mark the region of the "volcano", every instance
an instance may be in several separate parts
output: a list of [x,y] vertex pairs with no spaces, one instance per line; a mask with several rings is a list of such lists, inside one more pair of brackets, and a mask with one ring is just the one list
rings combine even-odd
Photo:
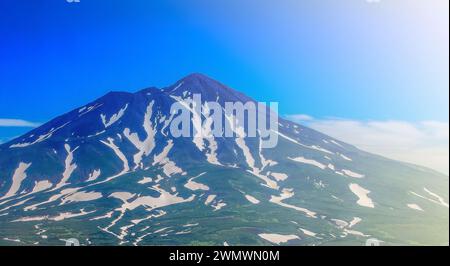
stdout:
[[[188,99],[197,94],[201,95],[202,106],[211,101],[224,108],[227,102],[255,102],[253,99],[202,74],[192,74],[163,89],[153,87],[133,93],[123,92],[111,92],[96,100],[56,118],[22,136],[0,146],[0,245],[63,245],[65,239],[76,239],[83,245],[360,245],[375,239],[384,245],[448,245],[449,228],[448,177],[427,168],[392,160],[365,152],[353,146],[301,125],[279,117],[276,132],[278,142],[274,148],[261,148],[262,138],[259,133],[253,137],[239,136],[173,137],[170,133],[171,124],[177,115],[170,110],[175,102],[189,106]],[[198,121],[211,130],[211,125],[204,116],[200,115],[189,120],[193,128]],[[227,116],[223,113],[223,122],[227,123]]]

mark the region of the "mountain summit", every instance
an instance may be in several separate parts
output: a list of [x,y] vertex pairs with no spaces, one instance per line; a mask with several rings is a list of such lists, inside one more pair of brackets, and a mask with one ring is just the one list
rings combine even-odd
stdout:
[[[277,126],[278,146],[270,149],[261,148],[262,137],[260,132],[255,136],[211,136],[173,137],[170,131],[171,123],[178,117],[171,109],[175,103],[182,105],[191,113],[190,124],[193,129],[200,122],[201,127],[209,132],[214,129],[206,115],[195,115],[188,99],[200,93],[203,108],[209,109],[208,101],[224,108],[226,102],[255,102],[251,98],[201,74],[192,74],[163,89],[149,88],[135,93],[111,92],[96,100],[60,116],[18,138],[0,146],[0,244],[45,245],[60,245],[61,239],[76,238],[84,245],[264,245],[277,244],[307,245],[364,244],[369,239],[378,239],[385,244],[448,244],[448,194],[449,178],[431,170],[373,155],[301,125],[279,118]],[[230,117],[224,114],[219,121],[230,123]],[[232,129],[247,133],[247,127]]]

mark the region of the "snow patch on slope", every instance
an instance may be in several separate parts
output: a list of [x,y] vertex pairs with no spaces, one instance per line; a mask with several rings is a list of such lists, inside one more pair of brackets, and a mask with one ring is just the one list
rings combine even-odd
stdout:
[[61,221],[63,220],[72,218],[82,216],[92,213],[96,211],[87,212],[83,210],[85,209],[81,209],[80,212],[76,213],[69,212],[59,213],[58,215],[54,216],[47,216],[49,215],[43,216],[25,217],[17,219],[11,222],[22,222],[39,221],[43,221],[47,220],[54,221]]
[[301,157],[297,157],[293,158],[289,157],[287,158],[293,161],[298,162],[315,166],[323,170],[323,169],[327,168],[327,166],[319,162],[312,159],[307,159],[303,157],[299,156]]
[[254,204],[259,204],[260,202],[259,200],[254,197],[250,195],[245,195],[245,198],[250,202]]
[[312,145],[314,146],[308,146],[304,144],[303,144],[296,140],[285,135],[278,131],[272,131],[277,134],[283,138],[289,141],[305,148],[311,149],[319,151],[330,154],[334,154],[332,152],[318,146]]
[[239,122],[234,115],[229,115],[231,116],[226,115],[226,119],[237,136],[235,139],[236,144],[242,151],[244,155],[247,165],[252,169],[248,171],[265,182],[264,186],[277,190],[279,187],[276,181],[272,180],[266,175],[261,174],[262,169],[255,166],[255,160],[250,152],[250,148],[246,145],[245,138],[246,135],[243,127],[239,126]]
[[207,173],[205,172],[195,177],[189,179],[187,183],[183,186],[189,189],[194,191],[197,190],[203,190],[208,191],[209,189],[209,187],[208,186],[194,181],[194,179],[195,179]]
[[73,153],[80,147],[76,147],[75,149],[71,150],[71,148],[69,144],[65,144],[64,147],[67,153],[67,156],[65,160],[65,169],[62,175],[62,178],[59,183],[55,186],[54,190],[62,187],[68,184],[67,182],[74,171],[77,167],[77,166],[73,161],[74,157]]
[[35,181],[35,185],[32,191],[31,190],[31,194],[40,192],[45,190],[51,188],[53,184],[49,181],[48,180],[45,180],[41,181]]
[[349,186],[350,190],[359,198],[357,202],[357,204],[361,206],[370,208],[374,208],[374,204],[371,198],[368,197],[368,195],[370,192],[370,191],[362,187],[357,184],[353,183],[352,182]]
[[285,188],[287,189],[283,189],[281,194],[279,195],[281,196],[272,196],[270,200],[270,202],[277,204],[284,207],[293,209],[304,213],[309,217],[313,218],[317,218],[316,213],[305,208],[303,208],[285,203],[282,201],[290,198],[294,196],[295,194],[292,189]]
[[435,193],[434,193],[429,190],[425,188],[424,187],[424,191],[428,193],[430,195],[434,197],[436,199],[429,198],[425,196],[423,196],[417,193],[410,191],[410,193],[416,196],[434,203],[445,207],[448,208],[449,208],[449,204],[445,202],[445,200],[441,197]]
[[283,173],[271,172],[270,175],[274,177],[276,180],[277,181],[283,181],[287,179],[288,177],[288,175]]
[[30,146],[44,141],[52,137],[55,132],[56,132],[68,124],[70,122],[68,122],[57,128],[53,128],[47,133],[38,137],[35,141],[31,142],[21,143],[14,144],[9,147],[11,148],[22,148]]
[[154,158],[153,166],[157,165],[161,165],[163,167],[163,171],[165,175],[169,177],[175,174],[179,174],[186,175],[186,173],[172,161],[167,157],[169,152],[173,147],[174,145],[172,140],[169,140],[167,144],[159,155],[155,155]]
[[213,202],[216,197],[216,195],[209,195],[205,201],[205,203],[203,204],[208,205]]
[[[206,103],[202,106],[198,108],[196,105],[197,103],[191,99],[184,99],[180,97],[176,96],[169,96],[182,105],[186,109],[192,114],[192,122],[194,129],[195,134],[192,140],[200,152],[205,151],[205,139],[208,143],[208,149],[206,152],[206,158],[209,163],[216,165],[221,165],[217,158],[217,152],[218,146],[216,141],[212,133],[212,129],[213,119],[209,114],[211,110],[208,104]],[[206,122],[202,123],[202,113],[205,117],[205,121]],[[200,113],[195,109],[200,109]]]
[[124,115],[126,110],[127,110],[128,106],[128,104],[125,105],[125,106],[118,111],[118,113],[112,115],[108,121],[105,114],[101,114],[101,119],[103,124],[105,128],[107,128],[114,124],[116,122]]
[[279,244],[285,243],[292,240],[299,239],[301,239],[296,235],[290,235],[272,234],[259,234],[260,237],[274,244],[281,245]]
[[3,199],[8,198],[13,196],[17,193],[20,188],[22,181],[27,177],[26,170],[30,167],[32,163],[26,163],[20,162],[13,175],[12,180],[12,184],[8,192],[1,198],[0,199]]
[[138,180],[138,184],[145,184],[149,183],[153,181],[153,179],[148,177],[143,177],[139,182]]
[[151,153],[155,146],[155,139],[154,139],[156,132],[156,126],[153,128],[151,120],[153,109],[154,101],[151,101],[148,106],[145,113],[144,118],[143,127],[147,135],[147,136],[142,142],[137,133],[131,133],[129,128],[124,128],[124,134],[127,139],[139,150],[134,156],[135,169],[142,167],[141,163],[143,156],[147,156]]
[[88,179],[87,180],[87,182],[95,181],[101,174],[101,170],[99,169],[94,170],[91,174],[90,172]]
[[342,171],[345,175],[356,178],[364,178],[365,176],[365,175],[354,172],[350,170],[343,169]]
[[407,204],[407,207],[412,209],[420,211],[424,211],[419,205],[415,204]]
[[72,194],[68,196],[63,199],[60,205],[63,205],[67,203],[76,202],[84,202],[96,200],[102,198],[102,193],[98,192],[85,192],[81,191]]
[[102,140],[100,141],[107,146],[112,149],[117,156],[123,163],[123,169],[121,172],[122,175],[130,170],[127,158],[126,157],[121,151],[118,146],[117,147],[114,143],[114,139],[110,138],[106,139],[108,140],[107,142]]

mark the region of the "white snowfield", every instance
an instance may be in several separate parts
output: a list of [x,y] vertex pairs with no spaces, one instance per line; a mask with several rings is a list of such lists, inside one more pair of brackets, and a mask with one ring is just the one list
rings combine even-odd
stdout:
[[[217,150],[218,146],[216,141],[212,133],[213,118],[205,114],[210,114],[210,107],[206,102],[204,105],[197,107],[196,102],[191,99],[183,99],[182,97],[174,96],[169,96],[173,99],[179,103],[184,108],[189,111],[192,115],[192,122],[194,129],[195,134],[193,137],[193,142],[200,151],[204,151],[206,146],[205,141],[209,142],[208,143],[208,149],[206,152],[206,158],[209,163],[217,165],[221,165],[217,158]],[[202,114],[204,114],[206,119],[202,124]]]
[[154,139],[156,132],[156,126],[154,127],[152,126],[151,117],[152,117],[154,101],[151,101],[146,110],[144,117],[143,127],[145,132],[146,132],[147,136],[142,142],[137,133],[131,133],[130,128],[125,128],[123,133],[126,138],[135,146],[138,151],[134,156],[135,169],[142,167],[141,163],[143,156],[147,156],[151,153],[155,146],[155,139]]
[[279,196],[272,196],[270,200],[270,202],[277,204],[284,207],[293,209],[304,213],[309,217],[313,218],[317,218],[316,213],[305,208],[303,208],[296,206],[284,203],[283,204],[283,200],[288,199],[294,196],[295,194],[292,189],[283,189],[281,195]]
[[[264,155],[263,154],[263,141],[262,139],[260,130],[258,130],[259,138],[259,155],[262,166],[260,170],[261,171],[262,171],[268,166],[273,166],[278,164],[277,162],[270,159],[266,159]],[[270,175],[268,172],[267,175]],[[276,178],[275,175],[274,177]]]
[[330,151],[321,147],[316,145],[311,145],[313,146],[307,146],[311,149],[312,149],[326,153],[331,154],[332,154],[334,153]]
[[63,197],[71,194],[76,192],[81,188],[67,188],[69,189],[64,189],[59,192],[59,194],[52,195],[49,199],[43,202],[38,203],[25,207],[24,210],[25,211],[35,210],[40,206],[50,203],[54,202]]
[[31,198],[28,198],[24,200],[18,202],[12,205],[10,205],[0,210],[0,213],[8,210],[14,207],[20,206],[33,199],[33,197],[29,197]]
[[371,198],[368,197],[368,195],[370,192],[370,191],[362,187],[357,184],[353,183],[352,182],[349,186],[350,190],[359,198],[357,202],[357,204],[364,207],[373,208],[375,207],[373,202]]
[[102,198],[102,193],[98,192],[87,192],[81,191],[72,194],[68,196],[63,199],[60,205],[63,205],[67,203],[76,202],[83,202],[96,200]]
[[[202,134],[204,135],[209,144],[208,149],[206,153],[207,161],[212,164],[218,165],[222,164],[218,161],[217,154],[218,145],[214,137],[212,130],[213,118],[210,116],[206,116],[206,119],[202,128],[203,132]],[[210,113],[210,108],[207,102],[203,105],[205,115]]]
[[101,140],[101,142],[107,146],[112,149],[119,159],[122,161],[123,165],[123,169],[121,172],[121,173],[125,173],[129,171],[130,170],[128,161],[126,157],[121,151],[114,143],[114,139],[110,138],[107,138],[108,142]]
[[350,221],[349,226],[349,228],[351,228],[356,225],[362,221],[362,219],[358,217],[354,217],[352,221]]
[[67,182],[72,174],[78,166],[73,162],[74,157],[74,153],[79,147],[74,148],[76,149],[71,150],[71,148],[69,144],[65,144],[64,146],[67,153],[67,156],[65,160],[65,169],[62,175],[62,178],[59,183],[55,186],[54,190],[58,189],[68,184]]
[[91,173],[90,173],[88,178],[87,181],[88,182],[95,181],[101,174],[101,169],[97,169],[95,170]]
[[95,137],[104,134],[102,133],[106,133],[106,130],[102,130],[102,131],[97,132],[93,134],[86,136],[89,138]]
[[95,217],[90,219],[90,221],[102,220],[105,219],[112,218],[112,216],[114,212],[112,211],[110,212],[109,212],[104,215]]
[[274,244],[279,245],[286,242],[297,239],[301,239],[296,235],[292,235],[294,234],[288,235],[274,234],[270,234],[267,233],[263,234],[259,234],[258,236]]
[[221,200],[215,203],[211,204],[211,207],[215,208],[214,209],[214,211],[217,211],[221,209],[227,205],[226,203],[225,203]]
[[210,206],[215,210],[213,211],[217,211],[221,209],[227,205],[226,203],[225,203],[221,200],[216,200],[217,196],[218,195],[208,195],[208,196],[204,203],[205,205]]
[[20,188],[21,184],[26,177],[27,177],[26,170],[30,167],[32,163],[26,163],[20,162],[13,175],[12,179],[12,183],[10,188],[6,194],[1,198],[0,199],[3,199],[8,198],[13,196],[17,193]]
[[340,153],[339,155],[345,160],[350,161],[352,161],[352,159],[348,157],[343,154]]
[[340,147],[344,147],[343,146],[334,140],[330,140],[330,142]]
[[161,175],[158,174],[154,181],[156,183],[158,183],[164,179]]
[[416,196],[429,201],[447,208],[449,208],[449,205],[442,197],[426,188],[423,188],[425,192],[429,194],[430,196],[434,197],[434,199],[424,196],[414,192],[410,191],[410,193]]
[[314,150],[323,152],[329,154],[333,154],[332,152],[320,147],[315,145],[311,146],[310,146],[303,144],[298,141],[283,134],[281,132],[272,130],[272,131],[280,136],[285,139],[302,147]]
[[160,131],[161,133],[164,137],[168,137],[168,133],[167,135],[166,130],[169,126],[173,120],[174,117],[176,113],[174,112],[170,114],[169,118],[165,118],[167,117],[163,115],[160,120],[160,123],[164,122],[163,123],[163,125]]
[[101,120],[105,128],[107,128],[114,124],[115,123],[124,115],[126,110],[127,110],[128,106],[128,104],[125,105],[125,106],[118,111],[118,113],[112,115],[108,121],[105,114],[101,114]]
[[139,181],[137,182],[140,184],[144,184],[151,183],[153,179],[149,177],[144,177]]
[[277,182],[271,179],[266,175],[261,174],[262,170],[255,166],[255,159],[251,153],[250,148],[246,145],[245,138],[246,135],[243,127],[239,125],[239,121],[237,119],[234,115],[225,115],[226,119],[234,133],[236,134],[235,142],[242,152],[245,158],[247,165],[252,169],[247,171],[259,178],[265,182],[265,186],[273,189],[278,190],[279,186],[278,186]]
[[337,226],[342,229],[349,226],[349,223],[343,220],[337,219],[331,219],[331,221],[333,221],[336,225]]
[[426,192],[433,197],[435,197],[441,205],[446,207],[449,208],[449,204],[440,196],[435,193],[432,192],[426,188],[424,188],[425,193]]
[[[128,192],[116,192],[111,194],[110,197],[116,198],[122,201],[122,204],[120,208],[116,209],[120,213],[118,217],[113,220],[107,227],[98,227],[103,231],[113,235],[122,241],[128,234],[129,229],[144,221],[166,215],[166,212],[157,209],[176,204],[184,203],[193,201],[197,195],[192,195],[186,199],[170,193],[159,187],[159,185],[155,185],[150,188],[159,193],[159,197],[143,196],[132,194]],[[125,216],[126,212],[134,210],[140,206],[144,207],[149,212],[156,210],[158,214],[151,214],[144,218],[133,220],[131,224],[120,228],[120,233],[115,233],[110,230],[116,224]],[[147,235],[145,235],[138,238],[134,244],[138,244]]]
[[35,181],[35,185],[31,193],[31,194],[40,192],[48,189],[52,187],[53,184],[49,181],[47,180],[43,180],[41,181]]
[[312,159],[307,159],[301,156],[300,157],[296,157],[294,158],[288,157],[288,159],[293,161],[305,164],[307,164],[315,166],[323,170],[323,169],[327,168],[327,166],[319,162]]
[[116,198],[124,202],[128,202],[127,201],[135,196],[136,195],[128,192],[116,192],[112,193],[109,197],[111,197]]
[[345,175],[356,178],[364,178],[365,176],[365,175],[354,172],[350,170],[343,169],[342,171]]
[[191,201],[195,198],[195,194],[186,199],[173,195],[166,191],[160,188],[159,185],[156,185],[151,188],[161,194],[159,197],[143,196],[138,196],[133,200],[129,202],[128,200],[132,198],[131,194],[124,192],[120,194],[114,193],[109,196],[118,198],[123,201],[122,209],[127,210],[133,210],[140,206],[151,208],[148,210],[169,206],[175,204],[187,202]]
[[181,81],[178,85],[173,88],[170,92],[174,92],[180,88],[184,83],[184,81]]
[[19,239],[13,238],[15,239],[11,238],[5,238],[7,237],[3,238],[3,240],[13,242],[20,243],[23,242]]
[[82,216],[92,213],[96,211],[87,212],[83,209],[81,209],[80,212],[76,213],[68,212],[61,213],[55,216],[36,216],[24,217],[17,219],[11,222],[21,222],[40,221],[50,220],[53,221],[61,221],[63,220],[72,218]]
[[53,128],[47,133],[38,137],[35,141],[31,142],[19,143],[11,145],[10,148],[22,148],[30,146],[44,141],[52,137],[55,132],[56,132],[68,124],[70,122],[68,122],[57,128]]
[[250,195],[245,195],[245,198],[250,202],[254,204],[259,204],[260,202],[259,200],[254,197]]
[[338,219],[331,219],[331,221],[333,221],[338,228],[343,230],[343,235],[340,237],[345,237],[349,235],[353,235],[363,237],[370,237],[370,235],[367,235],[359,231],[358,231],[351,229],[354,226],[362,221],[362,219],[358,217],[354,217],[351,222],[346,222],[346,221]]
[[175,174],[179,174],[186,175],[187,173],[185,172],[172,161],[167,157],[174,144],[172,140],[169,140],[167,144],[159,155],[155,155],[154,158],[153,166],[157,165],[161,165],[163,167],[163,171],[165,175],[169,177]]
[[193,180],[204,175],[207,172],[204,172],[197,176],[190,178],[186,184],[183,186],[193,191],[200,190],[208,191],[210,189],[208,186],[201,183],[196,182]]
[[103,106],[103,103],[95,103],[94,105],[88,106],[83,107],[79,109],[79,117],[81,117],[93,111],[102,106]]
[[216,195],[209,195],[205,201],[205,205],[208,205],[212,203],[216,197]]
[[155,234],[161,233],[171,228],[172,227],[165,227],[160,229],[159,229],[153,232]]
[[272,189],[277,190],[279,189],[279,187],[276,181],[272,180],[266,175],[261,174],[257,168],[254,168],[253,171],[249,170],[246,171],[248,172],[259,178],[265,182],[265,184],[262,184],[262,185]]
[[424,211],[419,205],[415,204],[407,204],[407,207],[412,209],[420,211]]
[[362,237],[370,237],[370,235],[367,235],[359,231],[347,229],[344,229],[344,234],[348,234]]
[[288,175],[283,173],[271,172],[271,174],[270,175],[274,177],[276,180],[277,181],[283,181],[287,179],[288,177]]
[[308,236],[315,237],[316,237],[317,234],[313,232],[306,229],[300,228],[300,229],[303,233],[304,234]]
[[172,140],[168,140],[167,144],[163,149],[163,151],[159,154],[154,156],[154,160],[153,165],[162,164],[168,159],[168,157],[167,159],[168,154],[174,145]]
[[78,113],[81,113],[87,109],[87,106],[83,106],[85,107],[81,107],[78,111]]
[[195,227],[199,225],[199,223],[190,223],[183,225],[183,227]]

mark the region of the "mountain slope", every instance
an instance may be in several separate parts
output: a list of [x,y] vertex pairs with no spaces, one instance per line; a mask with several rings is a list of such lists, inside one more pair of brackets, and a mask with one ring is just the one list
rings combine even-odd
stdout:
[[111,92],[95,101],[61,116],[0,147],[0,244],[40,244],[61,245],[61,239],[78,238],[82,244],[105,245],[223,245],[263,245],[276,244],[315,245],[364,244],[368,238],[377,238],[388,244],[448,244],[449,221],[448,200],[449,178],[428,169],[390,160],[370,154],[306,127],[279,118],[278,145],[271,149],[260,149],[261,137],[231,137],[174,138],[170,135],[169,128],[174,116],[170,111],[172,104],[178,102],[183,103],[195,93],[201,93],[203,106],[206,101],[219,103],[223,107],[226,102],[246,102],[252,99],[201,74],[192,74],[164,89],[150,88],[135,93]]

